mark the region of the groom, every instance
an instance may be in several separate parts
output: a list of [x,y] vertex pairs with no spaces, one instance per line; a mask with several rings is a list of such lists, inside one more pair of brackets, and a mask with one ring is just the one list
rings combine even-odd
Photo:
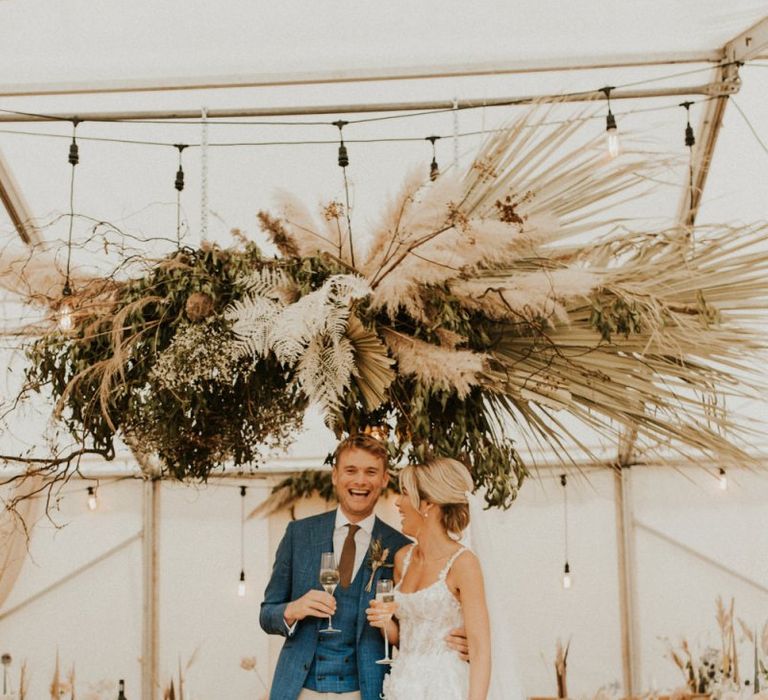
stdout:
[[[336,510],[290,523],[278,549],[272,574],[261,605],[260,624],[266,633],[286,636],[274,677],[269,700],[378,700],[387,666],[374,663],[384,654],[381,631],[367,624],[365,611],[375,594],[377,579],[392,577],[392,566],[377,566],[373,572],[371,549],[389,550],[384,563],[392,565],[396,551],[411,541],[373,515],[374,508],[389,479],[387,449],[380,441],[366,435],[355,435],[340,443],[335,451],[332,478],[339,506]],[[336,554],[341,581],[333,597],[319,589],[320,554],[331,551]],[[446,643],[467,659],[466,634],[456,629]],[[330,614],[338,634],[320,634]]]

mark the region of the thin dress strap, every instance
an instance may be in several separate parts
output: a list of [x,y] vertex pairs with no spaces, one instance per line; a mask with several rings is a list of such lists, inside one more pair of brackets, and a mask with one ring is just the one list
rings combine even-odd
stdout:
[[453,564],[456,560],[467,548],[462,546],[454,553],[448,561],[445,566],[442,570],[439,575],[438,580],[445,580],[450,569]]
[[403,570],[400,579],[401,583],[403,579],[404,579],[410,564],[413,552],[415,549],[416,545],[415,543],[410,546],[408,551],[405,556],[403,564]]

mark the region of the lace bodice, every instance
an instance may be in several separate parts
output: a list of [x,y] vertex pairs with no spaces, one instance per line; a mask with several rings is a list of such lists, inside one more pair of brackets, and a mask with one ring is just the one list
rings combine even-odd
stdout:
[[452,565],[466,549],[461,548],[451,557],[433,584],[423,589],[409,593],[401,592],[400,587],[411,562],[415,545],[408,550],[404,561],[402,578],[395,588],[395,599],[398,605],[397,615],[400,629],[399,652],[389,675],[385,679],[383,696],[388,700],[465,700],[468,693],[468,665],[462,661],[456,652],[448,647],[445,638],[452,629],[463,626],[463,617],[460,604],[448,587],[446,579]]
[[454,561],[465,549],[459,549],[449,560],[433,584],[423,589],[410,593],[404,593],[400,589],[411,561],[415,545],[406,554],[401,581],[395,588],[395,599],[398,605],[398,616],[400,627],[400,652],[423,653],[441,651],[446,647],[444,639],[450,630],[463,625],[463,619],[460,604],[447,586],[446,577]]

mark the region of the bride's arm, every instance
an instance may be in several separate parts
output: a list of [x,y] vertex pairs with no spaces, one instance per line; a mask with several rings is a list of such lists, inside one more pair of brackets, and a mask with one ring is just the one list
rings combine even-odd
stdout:
[[[366,611],[368,621],[372,626],[378,627],[381,631],[383,637],[385,632],[391,645],[397,645],[399,641],[399,625],[394,615],[389,621],[385,622],[382,618],[381,608],[385,605],[389,608],[394,608],[396,613],[396,604],[386,604],[378,602],[375,599],[370,601],[370,607]],[[408,548],[411,545],[406,545],[395,554],[394,561],[393,580],[395,586],[399,583],[402,576],[403,561]]]
[[470,658],[470,685],[469,700],[486,700],[490,682],[491,660],[490,626],[485,596],[482,572],[478,559],[473,553],[467,552],[457,559],[451,571],[451,575],[457,588],[463,613]]

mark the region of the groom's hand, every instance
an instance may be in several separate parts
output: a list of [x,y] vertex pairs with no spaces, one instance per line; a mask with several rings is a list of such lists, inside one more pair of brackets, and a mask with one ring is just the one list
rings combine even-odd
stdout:
[[321,617],[327,617],[334,614],[336,610],[336,599],[331,595],[323,591],[315,590],[310,590],[297,600],[289,602],[286,607],[284,613],[285,622],[290,626],[295,622],[303,619],[308,616]]
[[451,648],[458,652],[461,659],[469,663],[469,647],[465,628],[461,628],[453,629],[445,638],[447,644]]

